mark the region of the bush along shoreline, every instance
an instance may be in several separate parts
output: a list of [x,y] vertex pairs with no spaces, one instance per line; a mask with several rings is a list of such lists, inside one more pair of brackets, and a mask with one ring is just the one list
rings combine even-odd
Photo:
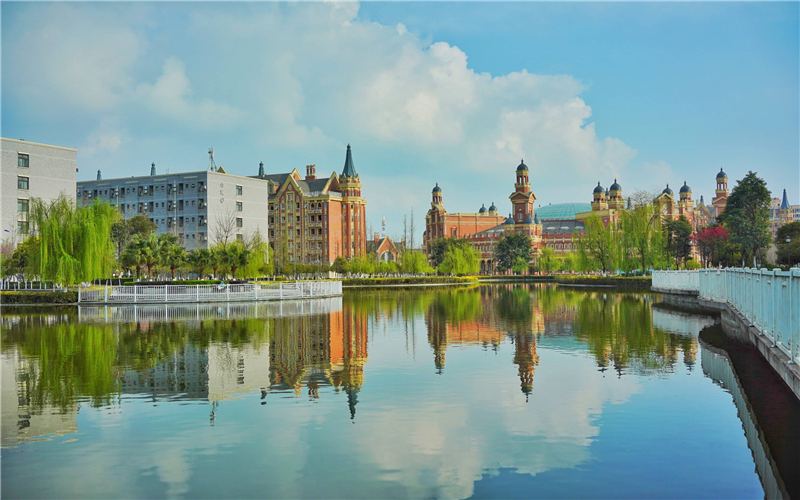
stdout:
[[650,290],[652,279],[648,276],[625,277],[619,276],[555,276],[555,282],[560,285],[600,286],[605,287],[613,287],[629,289],[646,290]]
[[66,291],[62,292],[50,291],[2,291],[0,294],[0,303],[3,305],[30,305],[34,304],[39,305],[76,304],[78,301],[78,291]]
[[345,278],[341,280],[344,287],[396,286],[411,285],[433,285],[456,284],[472,284],[478,282],[478,278],[473,276],[461,277],[437,276],[427,276],[423,277],[395,277],[373,278]]

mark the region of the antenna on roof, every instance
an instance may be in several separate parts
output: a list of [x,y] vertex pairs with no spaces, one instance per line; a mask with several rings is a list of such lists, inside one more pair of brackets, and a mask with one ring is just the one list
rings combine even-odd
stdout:
[[217,171],[217,167],[214,160],[214,152],[213,148],[209,148],[208,151],[210,164],[209,165],[209,170],[213,172]]

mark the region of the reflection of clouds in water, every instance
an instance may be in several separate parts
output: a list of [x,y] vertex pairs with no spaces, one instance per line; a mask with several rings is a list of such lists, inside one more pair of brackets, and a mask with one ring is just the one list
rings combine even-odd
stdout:
[[[533,393],[527,405],[516,390],[503,390],[492,378],[476,378],[468,391],[476,397],[445,404],[432,401],[409,412],[405,406],[391,407],[375,412],[359,422],[358,445],[366,454],[360,459],[373,462],[385,479],[393,480],[404,486],[409,497],[440,496],[458,498],[471,496],[474,484],[488,468],[515,467],[520,473],[537,474],[549,469],[575,467],[590,458],[589,447],[599,433],[596,421],[604,405],[625,403],[632,394],[641,390],[633,376],[620,380],[605,380],[597,374],[595,367],[575,357],[558,353],[547,353],[535,376]],[[579,388],[573,384],[577,380],[582,381]]]

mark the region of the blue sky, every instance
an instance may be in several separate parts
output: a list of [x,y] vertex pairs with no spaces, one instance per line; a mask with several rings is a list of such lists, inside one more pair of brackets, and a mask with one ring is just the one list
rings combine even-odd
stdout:
[[[263,160],[268,172],[281,172],[315,163],[320,174],[342,169],[345,145],[351,143],[368,203],[367,214],[376,229],[385,215],[389,234],[399,234],[403,214],[414,208],[420,234],[434,182],[442,185],[448,211],[473,211],[494,201],[505,212],[520,157],[529,165],[537,204],[588,200],[598,180],[606,186],[617,176],[626,193],[688,182],[696,198],[713,196],[714,176],[723,167],[734,182],[751,169],[763,176],[776,197],[786,188],[793,204],[800,199],[799,3],[417,3],[279,4],[275,3],[63,4],[2,2],[2,135],[78,148],[79,179],[93,178],[98,167],[106,178],[148,173],[153,160],[161,170],[184,171],[207,167],[207,147],[215,148],[217,161],[233,173],[253,175]],[[31,19],[36,19],[37,37],[29,37]]]

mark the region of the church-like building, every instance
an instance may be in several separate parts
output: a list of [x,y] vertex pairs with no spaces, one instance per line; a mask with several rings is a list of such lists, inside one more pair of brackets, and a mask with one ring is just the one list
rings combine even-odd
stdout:
[[494,256],[494,249],[497,242],[506,234],[519,233],[528,234],[531,239],[534,255],[538,254],[543,244],[541,223],[535,218],[534,207],[536,197],[531,189],[528,166],[522,161],[516,169],[516,181],[513,192],[509,196],[512,206],[512,212],[506,218],[500,215],[493,202],[487,211],[484,204],[477,213],[460,213],[448,214],[444,207],[442,190],[437,183],[432,192],[431,208],[426,215],[426,227],[423,236],[423,252],[430,256],[433,242],[438,238],[447,237],[467,238],[480,255],[481,273],[490,274],[495,272],[497,266]]
[[315,165],[307,165],[305,178],[295,169],[288,173],[265,174],[263,162],[259,166],[258,175],[253,177],[268,182],[268,212],[269,244],[273,247],[277,257],[281,254],[291,262],[330,264],[339,256],[349,259],[366,254],[366,201],[361,195],[362,182],[354,166],[351,148],[348,143],[346,150],[346,156],[341,175],[333,171],[329,177],[317,178]]

